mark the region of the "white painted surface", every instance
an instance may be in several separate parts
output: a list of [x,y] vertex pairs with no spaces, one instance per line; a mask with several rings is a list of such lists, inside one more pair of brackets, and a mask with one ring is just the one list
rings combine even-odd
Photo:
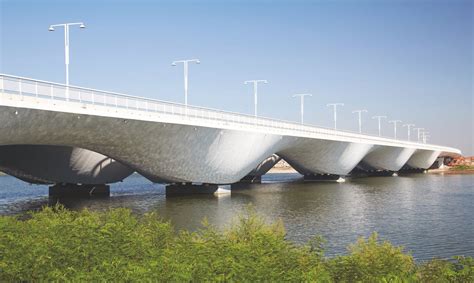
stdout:
[[407,165],[413,168],[417,168],[428,169],[435,161],[440,154],[442,152],[438,151],[422,150],[417,150],[407,162]]
[[[283,157],[300,172],[346,175],[364,158],[381,168],[396,168],[408,158],[411,152],[415,152],[408,162],[409,166],[429,167],[440,153],[459,154],[459,150],[447,147],[396,140],[327,129],[293,123],[193,107],[188,107],[187,116],[182,105],[169,103],[74,87],[69,88],[56,84],[25,79],[12,78],[0,75],[0,145],[56,145],[74,147],[90,150],[111,158],[157,182],[189,182],[227,184],[236,182],[253,170],[265,159],[275,153]],[[382,161],[378,162],[368,154],[373,148],[377,148]],[[391,148],[401,148],[399,152]],[[53,93],[53,98],[47,95]]]
[[347,175],[362,159],[367,153],[371,149],[372,145],[363,143],[359,143],[341,142],[315,139],[301,138],[289,143],[288,147],[276,153],[283,158],[296,170],[303,174],[324,174]]
[[118,182],[132,174],[133,170],[108,157],[95,152],[79,148],[65,147],[61,146],[27,145],[14,145],[12,146],[0,146],[0,169],[6,173],[31,183],[50,183],[99,184]]
[[416,149],[412,148],[396,147],[380,146],[376,146],[363,158],[361,166],[368,167],[373,170],[382,170],[397,171],[401,169],[406,163],[415,151]]

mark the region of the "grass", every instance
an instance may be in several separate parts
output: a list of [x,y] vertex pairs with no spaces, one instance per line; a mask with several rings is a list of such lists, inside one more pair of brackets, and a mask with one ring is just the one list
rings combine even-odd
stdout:
[[42,211],[30,213],[28,217],[0,216],[0,281],[154,281],[171,282],[194,281],[223,281],[256,282],[262,281],[293,282],[311,281],[320,282],[474,282],[474,260],[468,257],[458,257],[448,261],[436,259],[420,264],[415,263],[413,257],[402,248],[380,240],[375,232],[367,239],[362,238],[348,247],[348,254],[329,258],[324,255],[324,240],[320,237],[315,237],[305,245],[296,245],[285,239],[285,230],[282,222],[268,224],[250,210],[238,217],[232,226],[222,232],[204,221],[202,230],[194,232],[184,231],[176,232],[169,222],[163,220],[153,212],[139,217],[125,209],[115,209],[103,212],[93,212],[86,210],[75,212],[57,206],[52,208],[46,207]]
[[474,166],[464,165],[456,165],[458,166],[454,166],[449,169],[452,170],[459,171],[466,170],[474,170]]

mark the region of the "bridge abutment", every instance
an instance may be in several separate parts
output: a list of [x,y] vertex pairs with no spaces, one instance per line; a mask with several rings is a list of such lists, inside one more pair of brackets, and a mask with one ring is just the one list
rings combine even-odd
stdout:
[[80,184],[82,185],[76,184],[56,184],[49,187],[49,197],[88,197],[97,196],[106,197],[110,196],[110,186],[104,184],[92,185]]

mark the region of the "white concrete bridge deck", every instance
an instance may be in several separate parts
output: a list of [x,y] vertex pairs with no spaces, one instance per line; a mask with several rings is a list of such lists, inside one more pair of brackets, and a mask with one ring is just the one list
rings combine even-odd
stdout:
[[109,183],[119,181],[135,171],[156,182],[186,182],[224,184],[237,182],[258,166],[264,160],[275,153],[282,157],[302,174],[324,174],[347,175],[356,167],[372,170],[398,171],[405,165],[415,168],[429,168],[439,155],[456,155],[461,153],[458,149],[436,145],[412,142],[330,129],[284,121],[191,106],[186,107],[180,104],[79,87],[0,74],[0,170],[31,182],[60,183]]

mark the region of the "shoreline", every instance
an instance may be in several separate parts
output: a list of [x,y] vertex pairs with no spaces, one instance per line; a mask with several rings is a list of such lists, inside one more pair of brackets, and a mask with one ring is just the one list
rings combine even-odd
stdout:
[[296,170],[291,167],[273,167],[266,173],[299,173]]
[[451,169],[432,169],[428,170],[429,175],[430,174],[447,174],[451,175],[462,174],[474,174],[474,169],[463,169],[459,170]]

